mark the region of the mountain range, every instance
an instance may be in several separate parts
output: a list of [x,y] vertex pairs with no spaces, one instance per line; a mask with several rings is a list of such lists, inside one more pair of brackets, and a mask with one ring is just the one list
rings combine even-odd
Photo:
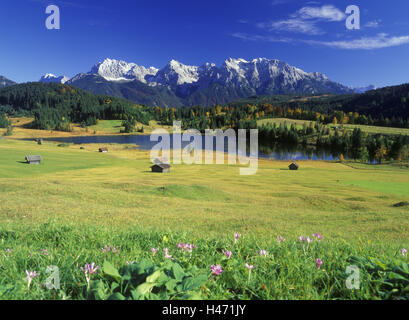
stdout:
[[371,86],[363,87],[354,88],[354,90],[356,93],[360,93],[361,94],[369,91],[379,89],[375,86],[373,85],[369,85]]
[[8,79],[3,76],[0,75],[0,88],[1,88],[15,84],[16,84],[16,83]]
[[[318,72],[308,73],[285,62],[276,59],[258,58],[250,61],[230,58],[223,62],[221,66],[217,66],[213,63],[206,63],[200,66],[189,66],[175,60],[172,60],[162,68],[148,67],[113,59],[107,59],[94,65],[89,72],[78,74],[70,79],[65,76],[57,76],[47,73],[38,81],[48,83],[53,82],[66,84],[83,89],[95,94],[104,94],[127,99],[139,104],[164,107],[175,107],[199,105],[206,106],[217,104],[225,104],[233,101],[251,96],[266,96],[282,94],[322,94],[331,93],[335,94],[362,93],[375,87],[352,89],[331,80],[323,74]],[[13,83],[3,81],[5,86]]]
[[[206,63],[201,66],[189,66],[175,60],[172,60],[162,68],[148,67],[113,59],[107,59],[94,65],[89,72],[76,75],[64,83],[98,94],[107,94],[127,99],[140,104],[146,104],[155,106],[178,107],[182,106],[223,104],[239,99],[254,95],[299,94],[314,94],[333,93],[338,94],[353,93],[352,89],[330,80],[323,74],[317,72],[309,73],[276,59],[272,60],[264,58],[249,60],[228,58],[221,66],[217,66],[213,63]],[[59,82],[61,77],[54,77],[55,81]]]
[[52,74],[48,73],[41,77],[42,78],[38,81],[40,82],[47,83],[60,83],[64,84],[65,83],[69,80],[70,80],[68,77],[64,76],[60,76],[58,77]]

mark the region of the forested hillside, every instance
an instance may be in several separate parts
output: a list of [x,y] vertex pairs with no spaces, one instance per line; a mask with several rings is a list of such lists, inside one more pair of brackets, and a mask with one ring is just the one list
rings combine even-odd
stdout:
[[406,127],[409,116],[409,83],[404,85],[388,87],[376,90],[372,90],[362,94],[346,95],[299,96],[263,97],[253,97],[239,101],[232,104],[251,104],[258,105],[267,104],[278,105],[284,109],[288,107],[294,109],[298,108],[304,111],[312,111],[326,115],[335,113],[337,111],[341,111],[346,114],[355,113],[365,116],[358,124],[364,124],[401,127]]
[[150,117],[144,110],[147,107],[138,106],[126,100],[102,95],[94,95],[86,91],[68,86],[63,84],[51,83],[47,84],[43,83],[33,82],[7,87],[0,90],[0,113],[6,113],[10,115],[14,115],[29,114],[34,115],[35,119],[31,126],[40,129],[54,129],[68,131],[71,122],[81,123],[85,126],[96,124],[97,119],[128,119],[130,116],[143,123],[148,122]]

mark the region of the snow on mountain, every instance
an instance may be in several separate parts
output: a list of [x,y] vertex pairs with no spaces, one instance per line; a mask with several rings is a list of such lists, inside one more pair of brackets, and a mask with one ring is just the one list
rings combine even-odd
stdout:
[[64,76],[60,76],[58,77],[53,74],[49,73],[48,73],[41,77],[42,78],[38,81],[46,83],[62,83],[62,84],[66,83],[69,79],[68,77]]
[[87,76],[89,74],[84,73],[80,73],[78,74],[69,80],[68,79],[67,84],[71,84],[76,81],[81,79]]
[[[259,58],[249,61],[239,58],[229,58],[219,67],[212,63],[206,63],[201,66],[189,66],[175,60],[171,60],[166,66],[161,69],[153,67],[146,68],[133,63],[108,58],[93,66],[90,72],[86,74],[79,74],[69,81],[71,83],[87,75],[96,74],[108,81],[119,82],[127,82],[137,80],[149,85],[150,86],[167,86],[174,89],[178,88],[180,92],[190,92],[190,87],[195,86],[201,88],[205,88],[213,83],[225,85],[232,85],[239,88],[243,87],[250,88],[259,91],[266,87],[272,87],[277,86],[291,90],[296,89],[299,82],[314,81],[324,84],[332,83],[325,75],[317,72],[308,73],[298,68],[291,66],[285,62],[275,59]],[[314,94],[316,90],[311,89],[310,92]]]
[[359,93],[361,94],[371,90],[375,90],[378,88],[374,85],[370,85],[366,87],[362,87],[352,88],[353,89],[355,93]]
[[15,84],[16,83],[12,81],[3,76],[0,75],[0,88],[1,88]]
[[113,59],[106,59],[102,62],[100,62],[93,66],[90,73],[94,74],[98,74],[104,78],[109,81],[129,81],[138,80],[144,83],[147,83],[145,76],[154,76],[159,70],[153,67],[147,68],[143,66],[139,66],[134,63],[130,63]]
[[149,77],[149,81],[162,85],[172,86],[176,86],[186,84],[191,84],[199,81],[199,67],[195,66],[188,66],[181,63],[175,60],[171,60],[166,66],[157,72],[155,76]]
[[258,91],[262,90],[268,87],[286,87],[284,88],[296,87],[297,83],[304,80],[314,80],[320,82],[326,82],[330,80],[324,75],[320,73],[308,73],[298,68],[291,66],[285,62],[275,59],[271,60],[266,58],[259,58],[249,61],[242,59],[236,59],[230,58],[226,60],[218,71],[217,79],[213,79],[217,82],[227,84],[233,84],[240,87],[248,86]]
[[[139,98],[132,100],[139,103],[146,103],[145,98],[150,95],[165,96],[174,102],[179,100],[179,105],[192,105],[197,104],[208,105],[216,103],[224,103],[254,95],[297,94],[309,94],[332,93],[340,94],[353,92],[353,90],[330,80],[323,74],[316,72],[308,73],[283,61],[275,59],[259,58],[248,61],[240,58],[228,58],[219,67],[212,63],[206,63],[200,66],[186,65],[173,59],[161,69],[153,67],[147,68],[133,63],[112,59],[107,59],[94,65],[89,73],[79,73],[67,83],[100,94],[111,94],[115,91],[118,96],[127,98],[131,91],[140,93]],[[100,77],[105,79],[107,83],[101,84]],[[157,104],[157,100],[148,102]],[[151,88],[143,87],[144,84]]]

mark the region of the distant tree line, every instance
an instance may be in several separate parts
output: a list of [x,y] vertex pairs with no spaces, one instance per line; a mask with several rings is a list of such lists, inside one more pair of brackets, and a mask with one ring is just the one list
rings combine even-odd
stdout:
[[266,124],[259,127],[259,140],[265,144],[286,144],[301,145],[305,146],[309,145],[317,148],[329,150],[346,155],[352,159],[368,161],[369,160],[376,160],[380,163],[384,160],[391,160],[400,161],[409,159],[409,136],[399,135],[365,134],[360,128],[355,128],[353,131],[336,127],[332,129],[325,125],[311,122],[308,126],[305,122],[302,128],[298,128],[294,123],[289,127],[286,123],[276,124]]

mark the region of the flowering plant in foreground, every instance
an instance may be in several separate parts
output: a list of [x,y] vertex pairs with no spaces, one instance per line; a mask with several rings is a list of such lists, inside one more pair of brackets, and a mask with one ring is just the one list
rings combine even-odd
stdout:
[[269,253],[265,250],[261,250],[257,253],[261,256],[262,256],[266,257],[268,254]]
[[103,248],[102,247],[102,252],[105,253],[110,252],[112,250],[113,253],[117,253],[118,252],[118,248],[109,246],[105,244]]
[[32,271],[26,270],[26,277],[28,284],[28,288],[30,288],[31,283],[34,278],[38,276],[38,272],[36,271]]
[[317,268],[320,269],[323,263],[323,261],[321,259],[317,258],[316,261]]
[[235,242],[236,244],[239,239],[240,239],[241,235],[242,234],[236,233],[235,232],[234,237]]
[[232,252],[231,251],[223,250],[223,254],[229,259],[231,258],[232,254]]
[[402,248],[401,251],[402,256],[407,256],[408,250],[404,248]]
[[285,242],[285,240],[282,236],[278,236],[277,239],[278,242],[281,243]]
[[211,265],[212,274],[214,275],[218,275],[222,274],[223,270],[220,265]]
[[173,256],[169,254],[169,250],[168,248],[164,248],[164,254],[166,259],[170,259],[173,260]]
[[322,240],[323,238],[323,236],[322,235],[318,233],[314,233],[313,236],[314,237],[318,239],[318,240]]
[[88,289],[89,287],[90,281],[92,274],[96,273],[99,267],[100,266],[95,266],[95,263],[91,263],[91,264],[86,263],[84,267],[80,267],[80,268],[83,272],[86,278]]
[[248,280],[249,282],[251,278],[251,274],[253,267],[254,269],[254,265],[250,265],[247,263],[245,263],[245,265],[249,272]]
[[193,249],[197,247],[193,244],[184,243],[180,243],[177,245],[179,249],[184,250],[190,253],[192,253]]

